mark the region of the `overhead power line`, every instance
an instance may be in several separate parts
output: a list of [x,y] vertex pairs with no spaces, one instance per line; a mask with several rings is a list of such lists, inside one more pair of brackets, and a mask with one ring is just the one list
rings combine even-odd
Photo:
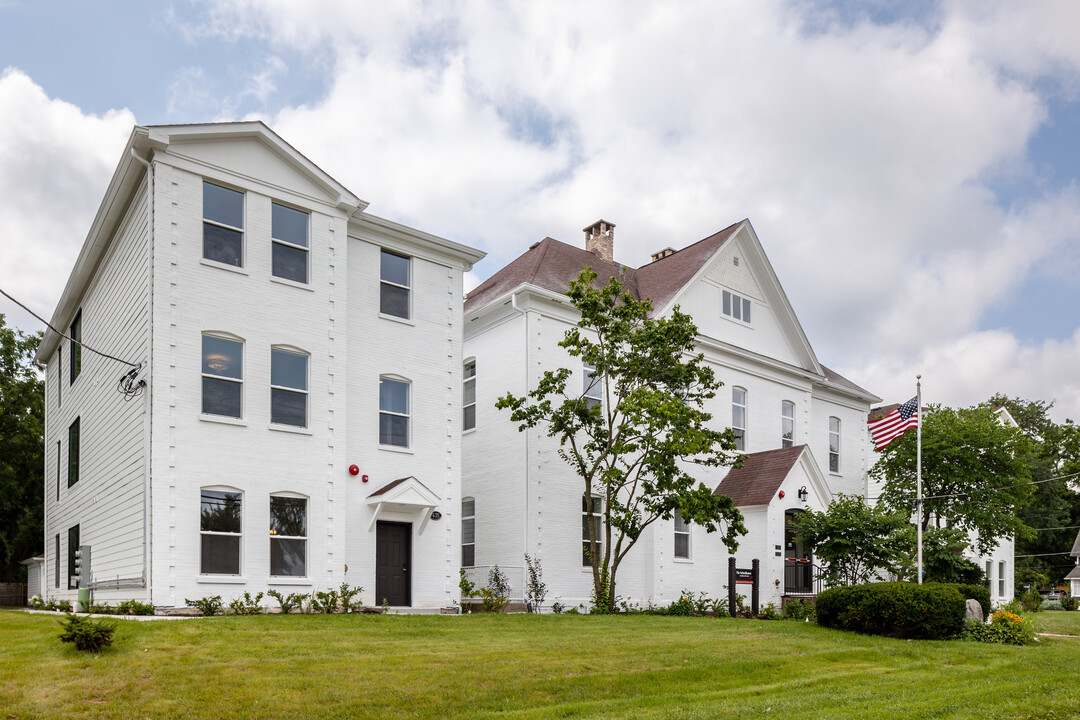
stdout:
[[120,363],[136,369],[141,369],[141,363],[135,363],[124,360],[95,349],[78,340],[73,339],[68,335],[55,327],[21,302],[0,288],[0,294],[7,298],[58,334],[62,337],[97,355]]

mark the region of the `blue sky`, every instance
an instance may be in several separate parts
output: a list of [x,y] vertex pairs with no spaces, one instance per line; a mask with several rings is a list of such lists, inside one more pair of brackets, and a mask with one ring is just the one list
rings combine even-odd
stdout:
[[[821,360],[890,401],[910,397],[915,373],[922,373],[928,400],[972,405],[996,392],[1055,401],[1058,419],[1080,415],[1080,80],[1080,6],[1070,2],[913,2],[851,1],[496,3],[239,0],[163,3],[48,3],[0,0],[0,222],[8,231],[0,246],[0,286],[50,315],[132,125],[260,118],[385,216],[488,251],[468,281],[475,284],[546,235],[580,243],[580,229],[601,216],[617,223],[616,259],[637,266],[663,246],[682,247],[749,216]],[[33,331],[39,324],[4,301],[9,323]]]

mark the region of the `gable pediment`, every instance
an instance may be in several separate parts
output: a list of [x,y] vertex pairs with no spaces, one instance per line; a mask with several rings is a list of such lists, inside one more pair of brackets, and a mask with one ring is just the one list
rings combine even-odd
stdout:
[[740,242],[734,241],[724,245],[706,268],[704,278],[738,294],[762,302],[766,302],[765,296],[748,262]]

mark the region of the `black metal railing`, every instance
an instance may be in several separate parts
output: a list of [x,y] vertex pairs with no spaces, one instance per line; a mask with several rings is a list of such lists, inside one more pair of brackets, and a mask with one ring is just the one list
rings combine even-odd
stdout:
[[784,595],[789,596],[797,596],[814,597],[822,591],[821,569],[808,560],[790,559],[785,560],[784,577]]

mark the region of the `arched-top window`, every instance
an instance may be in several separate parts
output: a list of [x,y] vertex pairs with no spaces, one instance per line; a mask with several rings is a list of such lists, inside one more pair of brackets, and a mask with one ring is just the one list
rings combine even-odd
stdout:
[[747,420],[747,392],[745,388],[735,386],[732,389],[732,416],[731,427],[737,434],[736,445],[737,449],[741,451],[745,451],[747,446],[746,434]]
[[212,486],[201,488],[200,498],[201,574],[214,575],[241,575],[241,555],[243,524],[242,520],[243,494],[239,489],[224,486]]
[[784,448],[792,447],[794,443],[795,427],[795,406],[793,402],[784,400],[782,403],[782,427],[781,446]]

